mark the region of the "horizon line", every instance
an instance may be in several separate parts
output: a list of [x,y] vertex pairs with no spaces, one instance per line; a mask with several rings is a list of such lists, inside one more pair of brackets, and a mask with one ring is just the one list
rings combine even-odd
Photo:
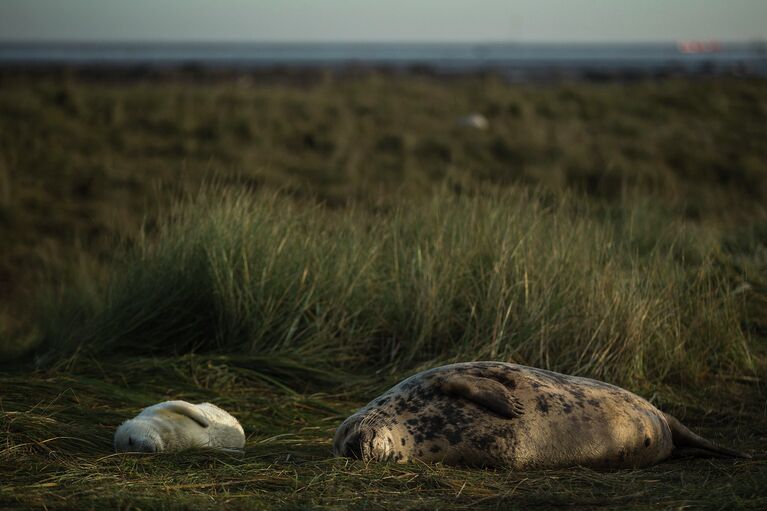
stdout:
[[412,39],[390,40],[356,40],[352,39],[320,40],[236,39],[88,39],[5,39],[0,36],[0,44],[78,45],[219,45],[242,44],[285,45],[330,45],[353,44],[376,45],[521,45],[530,44],[553,45],[630,45],[653,44],[677,44],[681,42],[700,42],[726,44],[767,44],[767,37],[758,37],[738,39],[716,38],[645,39],[617,40],[564,40],[541,39],[513,40],[509,39],[423,40]]

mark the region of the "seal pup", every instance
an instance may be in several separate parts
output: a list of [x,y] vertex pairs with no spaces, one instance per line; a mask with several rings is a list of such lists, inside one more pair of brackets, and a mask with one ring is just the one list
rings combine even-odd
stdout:
[[114,447],[116,452],[156,452],[179,451],[192,448],[212,448],[222,450],[241,450],[245,443],[244,431],[237,419],[222,409],[211,403],[194,404],[179,400],[159,403],[145,408],[134,418],[124,422],[115,430]]
[[472,466],[505,466],[517,471],[581,465],[594,468],[621,468],[649,466],[675,455],[710,456],[745,458],[749,455],[719,446],[693,433],[673,417],[659,410],[643,398],[616,386],[592,379],[565,375],[541,369],[501,362],[469,362],[443,366],[415,374],[392,388],[346,419],[336,431],[333,448],[335,455],[369,460],[407,462],[413,460]]

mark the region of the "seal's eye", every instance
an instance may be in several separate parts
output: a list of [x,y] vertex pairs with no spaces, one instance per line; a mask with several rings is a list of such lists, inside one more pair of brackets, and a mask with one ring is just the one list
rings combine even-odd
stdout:
[[131,446],[135,445],[134,444],[132,437],[129,437],[128,442],[129,445]]

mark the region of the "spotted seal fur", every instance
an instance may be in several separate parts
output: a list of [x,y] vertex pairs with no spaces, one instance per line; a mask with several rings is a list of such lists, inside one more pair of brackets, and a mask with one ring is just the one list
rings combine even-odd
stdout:
[[616,468],[649,466],[675,455],[701,455],[725,457],[750,457],[746,454],[719,446],[693,433],[673,417],[659,410],[643,398],[616,386],[592,379],[565,375],[541,369],[500,362],[470,362],[443,366],[419,373],[404,380],[346,419],[335,432],[334,455],[371,460],[406,462],[414,460],[473,466],[506,466],[516,470],[526,470],[580,465],[595,468]]

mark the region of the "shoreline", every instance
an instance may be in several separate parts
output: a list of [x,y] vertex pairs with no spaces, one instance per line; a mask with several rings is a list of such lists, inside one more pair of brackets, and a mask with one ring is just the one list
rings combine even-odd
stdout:
[[549,64],[466,66],[462,67],[430,63],[390,63],[370,62],[310,63],[273,63],[254,65],[242,63],[218,63],[192,61],[161,63],[151,62],[79,63],[13,62],[0,60],[0,80],[14,77],[37,78],[66,77],[98,82],[168,81],[179,80],[210,82],[250,79],[260,81],[314,83],[328,78],[335,79],[357,78],[372,75],[381,75],[387,77],[422,77],[445,80],[485,77],[495,77],[509,84],[537,84],[571,82],[595,83],[606,82],[635,82],[647,80],[686,79],[738,79],[761,80],[767,79],[767,60],[758,66],[748,66],[738,62],[728,65],[703,60],[695,67],[681,65],[673,62],[652,68],[626,64],[617,66],[583,65],[572,63]]

